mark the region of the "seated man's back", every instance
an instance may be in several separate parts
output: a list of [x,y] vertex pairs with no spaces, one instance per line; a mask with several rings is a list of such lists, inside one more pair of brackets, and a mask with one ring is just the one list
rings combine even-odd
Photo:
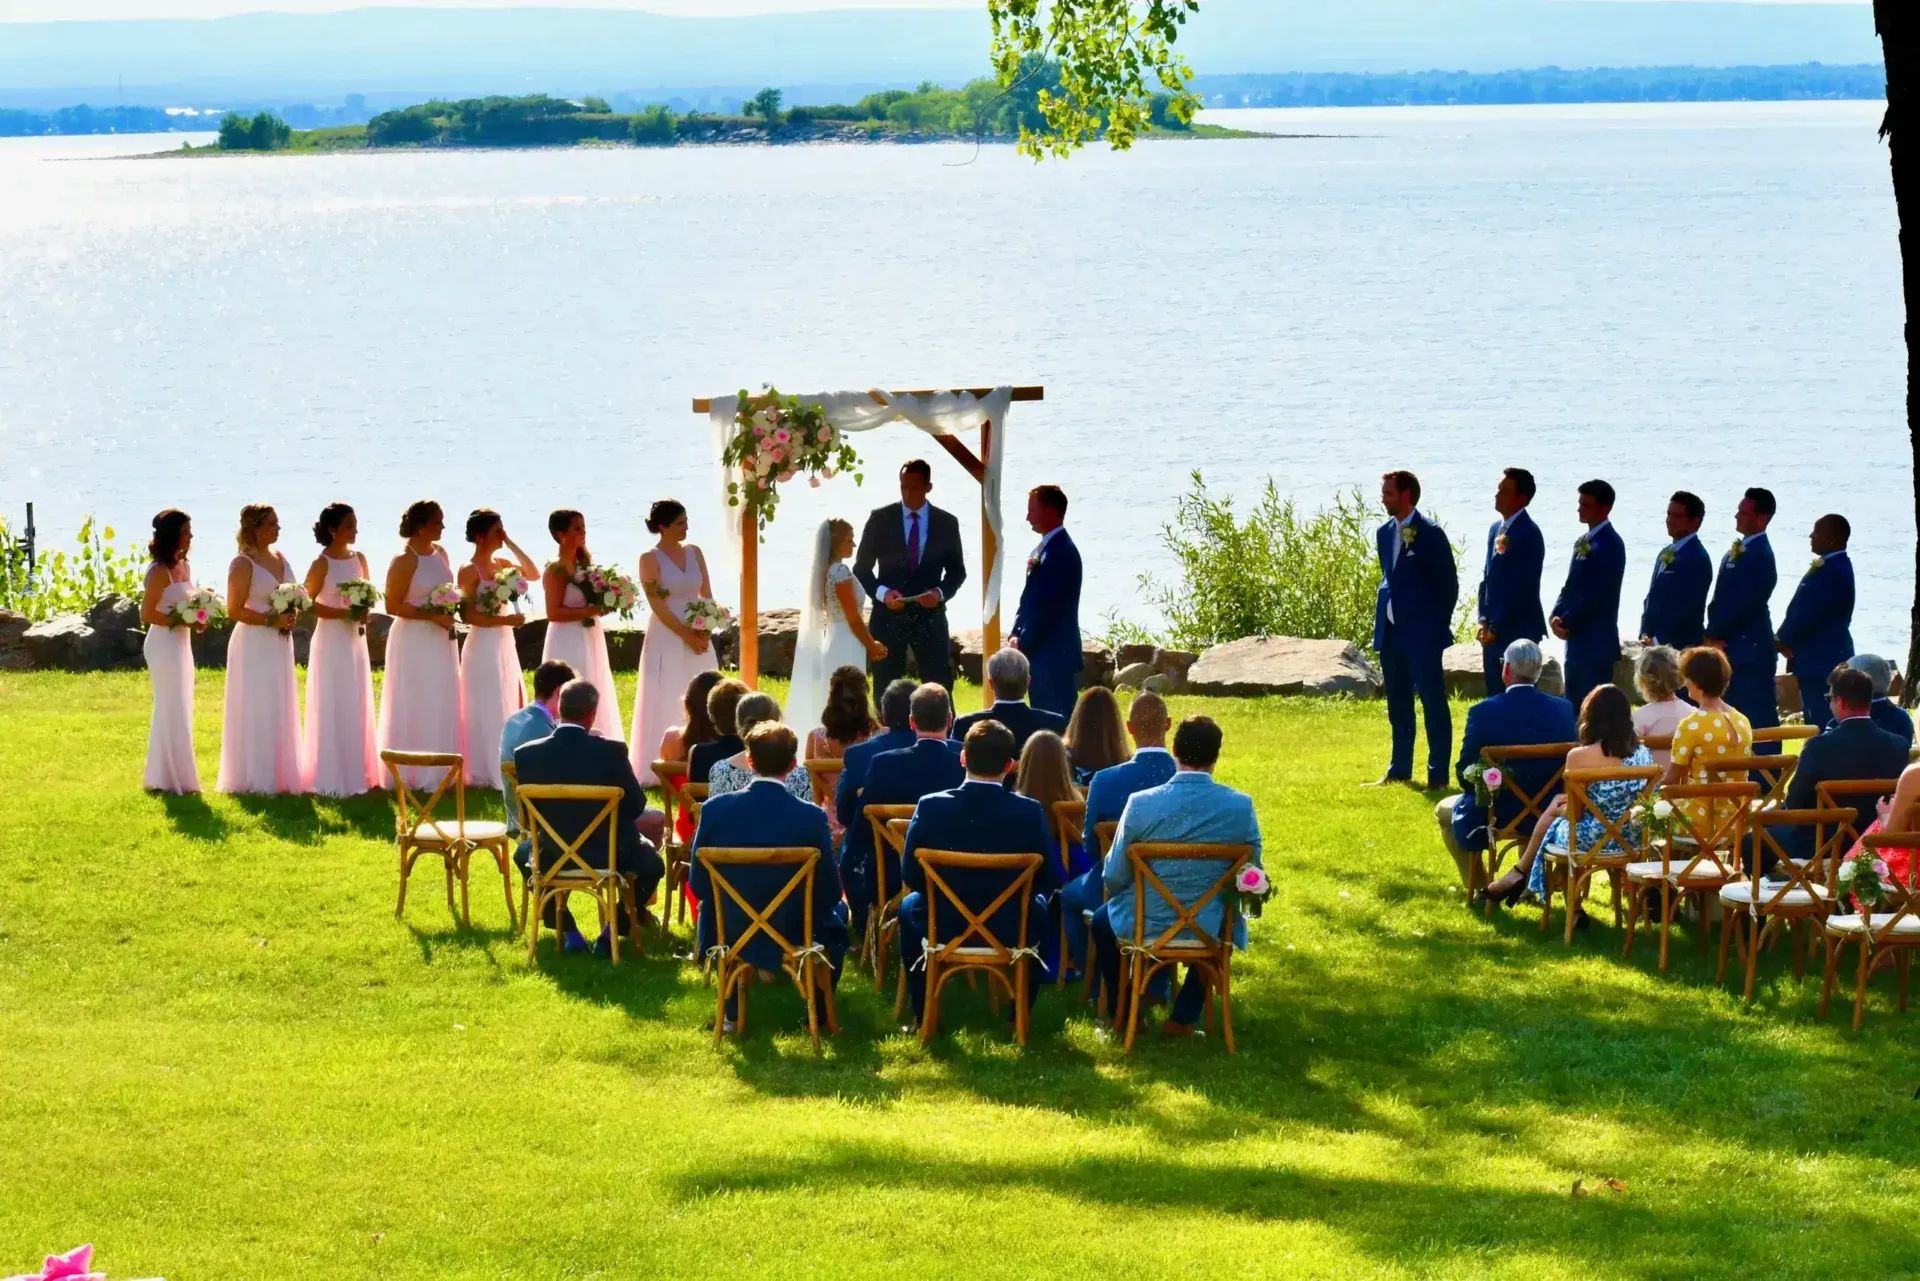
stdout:
[[[513,755],[520,785],[568,785],[618,787],[623,792],[615,822],[617,845],[622,855],[639,844],[636,823],[644,809],[644,796],[621,743],[592,735],[582,726],[562,723],[550,737],[522,745]],[[557,835],[570,842],[578,839],[599,812],[598,803],[585,801],[538,802],[540,810]],[[581,851],[592,865],[599,866],[603,856],[602,833],[597,833]]]
[[[1134,794],[1127,803],[1103,872],[1109,895],[1107,909],[1115,934],[1124,940],[1133,936],[1135,900],[1128,848],[1142,843],[1202,843],[1252,846],[1254,864],[1261,860],[1261,838],[1252,798],[1214,781],[1208,773],[1185,769],[1163,786]],[[1163,863],[1154,867],[1155,875],[1185,905],[1197,900],[1226,869],[1226,862],[1208,859],[1195,862]],[[1146,937],[1151,940],[1174,923],[1173,910],[1151,885],[1146,891],[1147,919]],[[1224,908],[1218,896],[1196,918],[1202,928],[1218,932]],[[1244,941],[1244,921],[1236,918],[1236,939]]]
[[[1796,768],[1787,786],[1786,809],[1817,808],[1819,784],[1826,782],[1898,778],[1908,765],[1908,747],[1898,736],[1875,725],[1868,714],[1871,684],[1862,673],[1842,667],[1829,680],[1838,721],[1830,730],[1804,742]],[[1791,827],[1779,832],[1779,844],[1792,856],[1805,859],[1813,852],[1814,834],[1811,828]],[[1876,818],[1877,796],[1855,798],[1856,831],[1863,831]]]
[[[923,848],[966,853],[1007,854],[1047,853],[1051,840],[1045,811],[1039,802],[994,784],[968,780],[952,790],[932,794],[920,801],[907,833],[902,879],[909,891],[927,892],[926,876],[915,855]],[[1008,877],[1002,872],[947,869],[940,874],[953,891],[977,913],[989,905],[1006,886]],[[1003,942],[1011,942],[1018,928],[1018,901],[1010,899],[989,921]],[[1057,872],[1051,860],[1044,860],[1034,879],[1033,892],[1043,894],[1057,888]],[[940,925],[943,936],[951,939],[965,923],[950,911]],[[1029,917],[1029,939],[1038,935],[1038,914]]]
[[[839,912],[841,885],[831,846],[831,836],[824,811],[787,793],[781,778],[757,778],[744,790],[714,798],[703,807],[692,849],[691,888],[700,901],[699,948],[703,954],[718,938],[711,912],[723,912],[729,940],[738,940],[750,922],[740,907],[715,892],[712,867],[702,858],[703,851],[714,848],[809,848],[820,852],[812,886],[813,932],[815,942],[837,941],[843,953],[847,934]],[[798,869],[792,866],[727,865],[719,872],[747,901],[763,911]],[[769,919],[790,944],[802,945],[806,902],[798,892],[788,896]],[[781,951],[771,938],[757,933],[745,943],[741,956],[763,970],[779,967]]]

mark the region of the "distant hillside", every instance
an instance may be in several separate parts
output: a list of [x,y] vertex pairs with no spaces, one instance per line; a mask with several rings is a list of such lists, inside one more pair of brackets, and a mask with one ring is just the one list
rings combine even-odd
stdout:
[[1770,67],[1605,67],[1576,70],[1553,68],[1520,69],[1484,74],[1442,71],[1361,74],[1299,72],[1274,75],[1196,76],[1193,87],[1208,107],[1326,107],[1625,102],[1764,101],[1831,99],[1882,100],[1886,89],[1885,69],[1875,63],[1839,67],[1816,64]]

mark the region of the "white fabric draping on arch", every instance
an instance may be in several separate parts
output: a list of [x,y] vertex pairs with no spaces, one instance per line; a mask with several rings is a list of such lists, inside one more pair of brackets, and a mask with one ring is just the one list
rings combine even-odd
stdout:
[[[924,396],[898,395],[881,390],[811,394],[798,397],[803,402],[820,406],[828,422],[841,432],[867,432],[902,420],[933,436],[954,436],[978,431],[985,421],[995,424],[993,440],[981,484],[983,513],[1000,549],[984,588],[983,622],[999,613],[1005,551],[1001,511],[1001,476],[1007,449],[1007,413],[1012,400],[1012,386],[1000,386],[981,398],[969,392],[940,392]],[[738,467],[721,466],[720,487],[726,530],[722,554],[716,557],[719,584],[738,583],[739,551],[745,507],[727,505],[727,483],[744,483]],[[716,462],[722,456],[734,430],[739,397],[727,396],[711,399],[710,418]]]

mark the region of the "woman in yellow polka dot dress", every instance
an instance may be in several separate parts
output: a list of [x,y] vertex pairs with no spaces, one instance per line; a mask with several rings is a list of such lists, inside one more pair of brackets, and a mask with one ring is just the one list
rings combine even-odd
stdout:
[[[1704,646],[1690,649],[1682,656],[1681,673],[1695,709],[1681,720],[1673,736],[1670,764],[1662,785],[1682,783],[1701,784],[1718,781],[1707,773],[1717,759],[1748,755],[1752,750],[1753,732],[1746,716],[1722,700],[1731,676],[1730,662],[1719,650]],[[1702,839],[1709,838],[1718,820],[1728,816],[1712,814],[1713,801],[1681,799],[1675,802]]]

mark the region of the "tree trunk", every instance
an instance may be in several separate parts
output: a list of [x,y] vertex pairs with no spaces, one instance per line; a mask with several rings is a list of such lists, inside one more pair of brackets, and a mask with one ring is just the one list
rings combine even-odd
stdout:
[[[1887,107],[1879,135],[1887,142],[1899,230],[1905,312],[1904,337],[1908,355],[1906,414],[1914,466],[1913,477],[1916,530],[1920,533],[1920,407],[1916,398],[1915,313],[1920,306],[1920,246],[1913,239],[1920,236],[1920,137],[1910,129],[1917,80],[1920,76],[1920,8],[1911,0],[1873,0],[1875,26],[1882,43],[1887,83]],[[1910,707],[1920,698],[1920,538],[1915,539],[1915,589],[1903,700]]]

